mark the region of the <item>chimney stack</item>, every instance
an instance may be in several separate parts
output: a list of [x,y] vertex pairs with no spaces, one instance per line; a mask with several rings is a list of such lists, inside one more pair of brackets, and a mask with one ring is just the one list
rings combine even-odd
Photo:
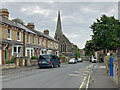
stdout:
[[34,31],[35,27],[34,23],[28,23],[27,26],[32,29],[33,29]]
[[7,19],[9,19],[9,14],[8,9],[7,9],[3,8],[5,9],[0,9],[0,16],[2,16],[6,18]]
[[49,35],[49,30],[47,28],[45,31],[44,29],[44,34]]

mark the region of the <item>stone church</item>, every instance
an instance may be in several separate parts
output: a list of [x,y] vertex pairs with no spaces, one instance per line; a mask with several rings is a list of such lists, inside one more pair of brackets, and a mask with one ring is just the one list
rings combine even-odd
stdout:
[[73,45],[72,44],[67,37],[63,34],[62,30],[61,19],[60,15],[60,11],[58,11],[58,16],[57,25],[56,29],[55,36],[54,38],[59,41],[59,53],[60,55],[64,55],[68,57],[72,56],[73,50]]

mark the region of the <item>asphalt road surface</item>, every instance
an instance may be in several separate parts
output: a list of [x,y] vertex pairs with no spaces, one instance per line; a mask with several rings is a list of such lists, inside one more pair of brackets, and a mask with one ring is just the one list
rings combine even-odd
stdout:
[[58,68],[54,68],[40,69],[36,68],[36,69],[29,71],[16,73],[12,74],[4,75],[2,79],[2,88],[85,88],[85,84],[86,84],[87,77],[92,69],[96,64],[95,64],[88,62],[84,62],[75,64],[70,64],[60,65],[62,66]]

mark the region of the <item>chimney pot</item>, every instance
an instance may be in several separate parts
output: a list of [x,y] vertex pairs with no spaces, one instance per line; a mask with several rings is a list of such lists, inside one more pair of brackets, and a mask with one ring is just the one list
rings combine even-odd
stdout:
[[35,27],[34,23],[28,23],[27,26],[32,29],[33,29],[34,31]]
[[9,14],[8,9],[4,8],[2,9],[0,9],[0,16],[2,16],[8,19],[9,19]]
[[49,30],[47,28],[45,31],[44,29],[44,34],[49,35]]

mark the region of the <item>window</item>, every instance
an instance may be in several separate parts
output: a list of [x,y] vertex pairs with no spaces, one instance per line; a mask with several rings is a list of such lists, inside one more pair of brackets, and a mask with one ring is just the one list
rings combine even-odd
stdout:
[[61,43],[61,53],[63,49],[62,50],[63,47]]
[[29,58],[30,54],[29,50],[27,50],[27,51],[27,55]]
[[56,56],[51,56],[51,59],[57,59]]
[[17,32],[17,40],[21,40],[21,32]]
[[8,29],[7,34],[7,38],[11,39],[11,31],[12,30]]
[[66,51],[66,43],[65,45],[65,53]]
[[48,42],[48,49],[49,47],[49,40]]
[[51,49],[53,46],[51,41],[51,43]]
[[55,42],[54,44],[54,49],[55,47]]
[[31,50],[31,56],[33,56],[33,50]]
[[30,40],[29,35],[27,35],[27,43],[31,43],[29,42]]
[[44,51],[42,51],[42,54],[44,54]]
[[22,52],[21,51],[21,47],[18,47],[18,53]]
[[33,36],[33,44],[35,44],[35,36]]
[[17,47],[14,47],[14,52],[17,52]]
[[38,45],[40,45],[40,38],[38,38]]
[[57,42],[56,47],[58,50],[58,44]]
[[44,47],[44,39],[42,39],[42,44]]

